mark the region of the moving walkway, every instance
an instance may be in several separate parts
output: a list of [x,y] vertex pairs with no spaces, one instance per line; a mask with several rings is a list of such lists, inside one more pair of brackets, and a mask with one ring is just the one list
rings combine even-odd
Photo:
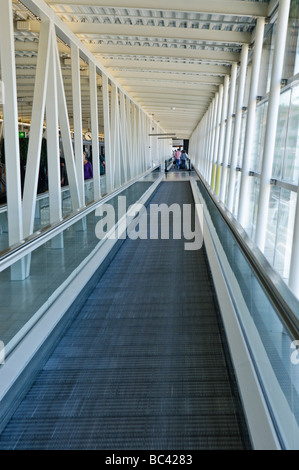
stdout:
[[[156,169],[89,209],[84,232],[81,220],[77,218],[64,227],[64,250],[57,250],[54,258],[50,240],[36,249],[31,256],[31,279],[20,281],[33,289],[34,266],[40,266],[41,256],[47,261],[49,285],[38,314],[21,314],[23,325],[6,317],[7,329],[1,333],[9,346],[7,360],[0,370],[1,404],[0,449],[162,449],[166,450],[292,448],[297,447],[297,369],[290,359],[290,348],[297,335],[296,300],[267,274],[262,280],[259,254],[247,248],[250,243],[219,206],[195,171],[162,175]],[[150,209],[162,204],[184,211],[185,206],[192,206],[192,225],[194,233],[198,222],[204,242],[199,250],[186,249],[186,239],[176,236],[169,223],[169,237],[150,237],[152,222]],[[117,220],[100,242],[95,235],[95,223],[105,212],[104,201],[114,209]],[[127,214],[137,200],[139,207],[131,218],[131,233],[127,229]],[[61,262],[65,278],[58,277],[57,266]],[[160,217],[156,228],[161,235],[164,218]],[[175,225],[177,214],[168,219]],[[287,293],[289,302],[282,301]],[[125,210],[119,210],[125,200]]]

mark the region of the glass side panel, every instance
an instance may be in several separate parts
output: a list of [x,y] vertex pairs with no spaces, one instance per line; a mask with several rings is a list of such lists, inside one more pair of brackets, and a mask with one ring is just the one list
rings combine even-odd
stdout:
[[281,187],[278,212],[278,218],[276,238],[274,258],[274,262],[273,263],[274,267],[284,280],[287,281],[289,277],[290,264],[291,260],[293,234],[297,199],[297,194]]
[[274,156],[272,173],[272,177],[276,179],[281,179],[282,175],[282,170],[285,151],[288,125],[290,102],[291,94],[291,90],[289,90],[281,94],[280,99],[277,127],[275,143]]
[[292,90],[290,107],[289,114],[288,130],[287,135],[285,155],[282,178],[284,180],[290,182],[294,184],[298,184],[299,172],[299,86],[295,86]]
[[[96,233],[96,225],[100,219],[95,210],[90,213],[55,237],[48,241],[28,255],[21,262],[30,264],[29,276],[23,280],[10,280],[18,272],[20,260],[14,265],[0,272],[0,295],[1,299],[0,316],[0,339],[7,345],[34,316],[46,309],[53,295],[63,288],[63,283],[68,282],[68,278],[76,273],[82,263],[93,251],[100,241]],[[118,207],[119,196],[123,198],[121,202],[126,209],[139,200],[144,193],[151,187],[153,181],[138,181],[108,201],[115,210],[115,222],[124,214]]]
[[[299,356],[292,338],[285,326],[276,308],[261,284],[254,270],[248,262],[233,234],[213,202],[202,183],[197,181],[198,187],[204,201],[204,210],[216,231],[218,239],[221,244],[238,287],[238,297],[240,292],[244,301],[237,312],[240,324],[244,335],[267,403],[282,443],[282,447],[288,449],[299,449]],[[274,190],[272,195],[273,213],[276,218],[278,203],[276,199],[277,194]],[[299,319],[299,301],[297,301],[298,308],[293,312]],[[229,281],[231,286],[232,279],[230,277]],[[228,275],[227,270],[224,275]]]

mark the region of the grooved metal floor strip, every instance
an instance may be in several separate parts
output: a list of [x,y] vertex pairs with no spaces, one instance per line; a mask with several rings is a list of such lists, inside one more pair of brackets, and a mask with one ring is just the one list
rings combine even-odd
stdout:
[[[197,251],[184,251],[184,240],[128,240],[124,243],[80,312],[60,341],[6,427],[0,437],[0,449],[117,449],[154,450],[235,449],[250,449],[250,444],[213,287],[204,247]],[[192,203],[192,193],[187,182],[167,182],[160,185],[150,203],[183,204]]]

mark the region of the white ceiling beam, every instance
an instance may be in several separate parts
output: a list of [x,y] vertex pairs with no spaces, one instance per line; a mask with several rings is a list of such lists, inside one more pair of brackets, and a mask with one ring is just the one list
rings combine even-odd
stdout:
[[188,113],[190,109],[192,112],[196,112],[198,115],[198,110],[200,109],[207,108],[205,107],[209,104],[208,102],[204,103],[192,104],[184,105],[184,103],[171,103],[173,102],[166,103],[165,102],[163,106],[157,102],[150,103],[150,105],[146,105],[148,104],[142,102],[143,106],[147,109],[150,108],[152,112],[154,112],[159,109],[159,110],[163,109],[173,113],[174,111],[171,110],[172,107],[175,107],[175,111],[182,110],[186,110],[187,114]]
[[[160,99],[160,97],[172,97],[178,96],[178,93],[172,90],[173,94],[168,92],[164,90],[159,90],[155,93],[153,89],[152,91],[148,91],[144,92],[140,91],[136,91],[132,94],[136,100],[140,101],[149,97],[152,99]],[[194,97],[195,100],[198,97],[209,99],[213,98],[215,94],[214,92],[207,93],[207,92],[191,90],[186,90],[179,93],[182,98]]]
[[[15,43],[15,51],[18,52],[20,51],[25,52],[38,52],[38,42],[34,41],[22,41],[16,40]],[[70,54],[70,48],[66,45],[62,43],[58,42],[58,49],[59,53],[63,53]]]
[[[16,76],[19,77],[30,77],[35,78],[36,73],[36,69],[34,68],[26,69],[28,68],[17,68],[16,71]],[[73,75],[71,75],[71,70],[69,69],[62,69],[62,75],[69,78]],[[80,73],[80,77],[85,78],[85,79],[89,77],[88,71],[81,71]]]
[[[115,83],[115,80],[104,66],[78,38],[70,29],[66,27],[65,23],[56,15],[51,7],[46,4],[44,0],[22,0],[22,4],[26,7],[39,18],[42,20],[48,21],[49,19],[53,20],[55,27],[57,36],[66,44],[70,45],[72,43],[78,46],[79,50],[80,58],[87,62],[87,63],[94,62],[98,70],[102,73],[104,73],[111,82]],[[126,96],[127,94],[126,90],[119,85],[120,92],[121,90]],[[133,102],[133,98],[129,96],[129,100],[130,98]],[[70,48],[67,49],[70,55]],[[135,105],[139,107],[138,103]],[[58,48],[59,52],[61,50]],[[118,86],[117,82],[116,85]]]
[[[16,66],[36,66],[37,62],[37,57],[33,56],[32,57],[22,56],[24,57],[17,56],[15,60],[16,64]],[[85,68],[87,69],[88,67],[86,63],[82,60],[80,60],[80,65],[81,69]],[[71,70],[71,65],[64,65],[62,62],[62,69],[69,70]]]
[[[33,86],[34,86],[34,84],[32,78],[28,77],[30,78],[18,78],[17,83],[18,85]],[[64,76],[64,80],[63,81],[65,85],[72,86],[72,79],[71,75],[67,75],[69,76]],[[82,88],[85,84],[86,87],[89,87],[89,79],[87,78],[82,78],[81,82]],[[98,76],[97,85],[100,86],[101,86],[102,82],[101,77]]]
[[161,62],[163,61],[156,62],[152,60],[133,60],[115,59],[111,59],[104,57],[101,60],[106,67],[113,73],[113,69],[116,68],[120,70],[124,69],[133,70],[139,69],[146,70],[148,69],[154,71],[167,71],[191,73],[199,73],[221,75],[226,75],[231,73],[231,67],[222,65],[190,64],[174,62]]
[[162,72],[164,73],[145,72],[133,71],[135,72],[123,71],[109,71],[123,86],[130,84],[131,79],[135,80],[140,80],[140,85],[147,81],[152,80],[160,80],[163,82],[165,80],[188,82],[196,82],[201,83],[212,84],[216,85],[223,84],[223,77],[212,76],[202,75],[189,75],[181,73],[170,73]]
[[[139,80],[130,80],[130,84],[126,85],[126,89],[130,89],[132,91],[150,91],[157,90],[164,92],[174,88],[180,92],[185,91],[186,87],[183,82],[179,83],[174,83],[170,81],[163,81],[159,80],[159,82],[154,82],[148,79],[148,83],[143,83]],[[193,91],[210,92],[216,93],[218,90],[218,86],[201,83],[199,84],[188,83],[188,90],[192,92]]]
[[268,3],[264,2],[237,1],[235,0],[209,0],[208,2],[205,0],[184,0],[184,3],[180,0],[172,0],[170,3],[169,0],[150,0],[142,2],[141,0],[62,0],[46,0],[48,4],[81,5],[109,7],[131,9],[138,9],[172,11],[180,11],[195,13],[203,13],[225,15],[263,17],[268,16]]
[[143,98],[142,101],[146,107],[149,103],[150,105],[159,104],[169,104],[170,106],[174,106],[184,104],[188,106],[197,106],[201,104],[205,104],[210,101],[209,100],[209,99],[202,96],[187,96],[181,97],[183,96],[170,95],[169,98],[154,98],[156,97],[148,98]]
[[135,56],[157,57],[174,58],[201,60],[209,60],[216,61],[222,64],[224,63],[239,62],[240,58],[240,53],[232,52],[194,49],[189,49],[165,47],[127,46],[119,45],[114,45],[96,44],[98,45],[89,44],[88,47],[91,53],[101,56],[102,54],[122,56],[128,55]]
[[[75,35],[86,34],[95,35],[99,38],[106,35],[113,36],[137,37],[178,39],[204,41],[239,44],[251,44],[251,33],[230,31],[215,30],[191,28],[153,26],[114,24],[93,23],[85,22],[65,22],[65,24]],[[31,21],[31,32],[39,32],[39,21]]]

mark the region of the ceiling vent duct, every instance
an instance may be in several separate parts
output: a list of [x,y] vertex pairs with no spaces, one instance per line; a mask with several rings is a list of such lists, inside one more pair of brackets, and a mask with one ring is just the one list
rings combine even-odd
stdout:
[[30,21],[17,21],[16,24],[17,30],[20,31],[29,31],[31,30],[31,26]]

